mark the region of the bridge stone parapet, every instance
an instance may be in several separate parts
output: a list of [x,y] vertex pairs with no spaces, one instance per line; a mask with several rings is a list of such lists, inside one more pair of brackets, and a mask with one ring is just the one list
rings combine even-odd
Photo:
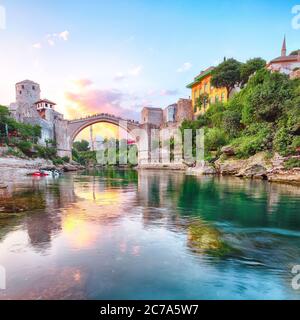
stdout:
[[146,124],[141,124],[136,121],[124,119],[113,115],[103,113],[78,119],[70,120],[59,120],[55,122],[55,133],[57,144],[58,155],[61,157],[67,156],[72,159],[72,146],[76,137],[81,131],[90,126],[99,123],[109,123],[115,125],[124,130],[136,141],[139,155],[139,163],[147,163],[149,159],[151,130],[154,125]]

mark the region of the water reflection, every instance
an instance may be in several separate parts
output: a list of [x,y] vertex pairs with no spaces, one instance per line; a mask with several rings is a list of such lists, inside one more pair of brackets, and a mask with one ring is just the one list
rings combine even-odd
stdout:
[[297,294],[289,287],[291,265],[300,263],[300,217],[299,213],[300,191],[297,187],[231,178],[186,177],[183,173],[116,170],[108,170],[69,175],[57,180],[44,179],[32,180],[28,178],[0,196],[0,263],[8,269],[8,289],[0,294],[0,298],[62,299],[77,298],[83,299],[120,298],[188,298],[192,299],[241,298],[298,298]]

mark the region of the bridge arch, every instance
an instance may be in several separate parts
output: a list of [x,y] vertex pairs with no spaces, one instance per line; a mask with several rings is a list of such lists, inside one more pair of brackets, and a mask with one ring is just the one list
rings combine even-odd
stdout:
[[150,135],[150,130],[148,126],[142,125],[135,121],[122,119],[122,118],[107,114],[98,114],[93,116],[88,117],[69,121],[65,121],[63,128],[57,131],[58,153],[59,156],[67,156],[72,158],[72,149],[73,143],[76,137],[81,131],[90,126],[95,124],[102,123],[108,123],[116,126],[122,129],[128,133],[136,142],[138,147],[139,159],[139,163],[143,159],[147,159],[148,162],[149,155]]
[[113,125],[122,129],[125,131],[134,138],[136,138],[133,133],[132,129],[130,130],[124,121],[117,121],[110,119],[91,119],[91,121],[86,122],[82,122],[76,123],[78,122],[73,122],[71,123],[69,128],[70,132],[71,143],[73,144],[73,143],[78,135],[85,129],[93,125],[101,123],[107,123]]

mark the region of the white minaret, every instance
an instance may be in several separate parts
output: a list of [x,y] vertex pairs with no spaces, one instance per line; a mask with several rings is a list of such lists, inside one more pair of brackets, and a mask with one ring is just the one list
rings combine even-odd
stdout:
[[40,89],[40,85],[34,82],[29,80],[25,80],[16,84],[16,101],[18,105],[30,104],[29,105],[29,106],[33,106],[36,102],[40,100],[40,94],[41,90]]

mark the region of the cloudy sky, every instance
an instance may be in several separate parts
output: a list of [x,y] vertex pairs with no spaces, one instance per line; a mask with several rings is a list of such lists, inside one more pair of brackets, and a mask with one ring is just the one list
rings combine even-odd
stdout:
[[139,119],[139,112],[143,106],[164,107],[175,102],[179,97],[189,97],[190,93],[185,87],[200,71],[221,61],[225,57],[234,57],[242,61],[252,57],[261,56],[267,60],[279,55],[283,36],[287,35],[288,50],[300,48],[300,31],[292,28],[292,8],[297,4],[297,0],[213,0],[209,1],[195,0],[85,0],[54,0],[50,1],[28,0],[0,0],[0,6],[4,7],[6,12],[6,29],[0,29],[0,104],[7,104],[14,101],[14,83],[24,79],[31,79],[41,84],[42,96],[58,103],[58,110],[62,112],[69,118],[97,112],[110,112],[129,118]]

